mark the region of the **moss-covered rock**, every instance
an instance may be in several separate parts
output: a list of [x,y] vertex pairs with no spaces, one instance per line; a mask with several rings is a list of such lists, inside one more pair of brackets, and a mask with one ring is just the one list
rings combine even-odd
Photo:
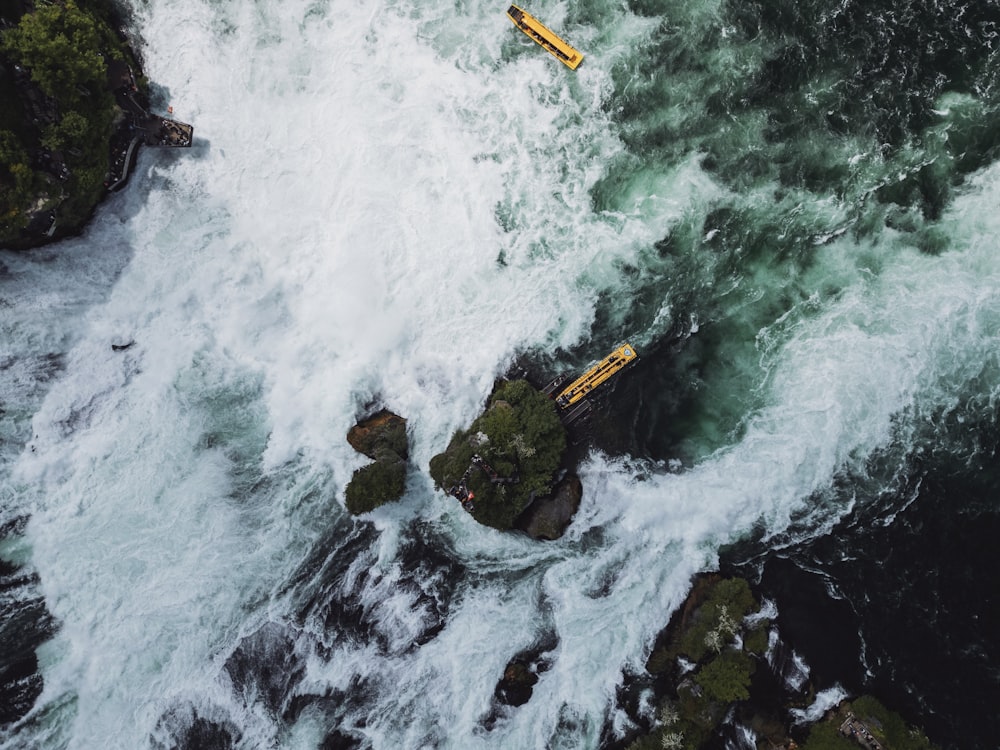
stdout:
[[382,410],[358,423],[348,432],[347,439],[350,445],[357,451],[373,459],[377,459],[381,453],[390,452],[405,460],[408,456],[408,440],[406,430],[406,420],[386,409]]
[[[50,3],[9,3],[0,5],[0,98],[5,103],[0,109],[0,243],[6,248],[20,249],[36,246],[79,230],[107,192],[107,181],[116,133],[127,127],[122,109],[116,103],[109,78],[112,65],[139,68],[135,55],[117,30],[123,25],[117,5],[103,0],[68,0]],[[138,97],[145,98],[145,81],[140,74]]]
[[[484,413],[473,422],[469,429],[456,432],[445,451],[430,460],[430,473],[439,489],[449,490],[464,485],[474,498],[469,511],[478,522],[502,530],[510,529],[518,516],[534,498],[550,492],[561,466],[566,447],[566,433],[552,401],[524,380],[504,382],[493,394]],[[473,464],[473,456],[479,456],[483,463]]]
[[[801,741],[800,750],[855,750],[867,746],[856,740],[869,735],[885,750],[936,750],[924,734],[868,695],[843,703],[808,729],[789,723],[789,699],[773,692],[775,684],[767,669],[759,669],[768,646],[768,632],[772,625],[769,619],[745,617],[760,610],[747,582],[739,578],[726,579],[716,573],[696,576],[689,596],[657,639],[646,667],[655,680],[658,710],[653,720],[632,714],[643,727],[621,744],[631,750],[662,748],[696,750],[721,746],[720,726],[728,715],[754,731],[758,747],[791,748]],[[770,702],[776,694],[780,704]]]
[[386,410],[382,410],[352,427],[347,436],[348,442],[358,451],[374,459],[374,463],[362,467],[355,471],[345,490],[345,504],[349,512],[356,515],[366,513],[383,504],[397,500],[404,495],[408,452],[406,420]]
[[355,471],[345,490],[345,503],[349,512],[356,515],[366,513],[383,504],[399,499],[405,491],[406,463],[401,460],[382,459],[362,467]]

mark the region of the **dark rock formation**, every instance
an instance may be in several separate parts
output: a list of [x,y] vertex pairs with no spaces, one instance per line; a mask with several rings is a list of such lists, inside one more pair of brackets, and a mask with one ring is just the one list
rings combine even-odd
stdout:
[[344,733],[338,730],[334,730],[327,735],[320,747],[320,750],[357,750],[363,746],[362,740],[352,735]]
[[360,421],[348,432],[347,439],[350,445],[357,451],[375,460],[379,460],[381,454],[388,450],[403,460],[408,459],[408,443],[406,431],[406,420],[385,408],[373,415]]
[[259,702],[272,714],[279,715],[288,696],[292,694],[292,687],[301,681],[305,673],[305,661],[296,651],[296,644],[301,634],[289,626],[269,621],[254,633],[244,639],[225,663],[225,668],[237,693],[241,695],[247,704]]
[[530,699],[534,686],[538,680],[538,675],[531,669],[531,665],[521,660],[512,660],[506,667],[502,678],[496,687],[496,697],[502,703],[512,706],[521,706]]
[[[40,591],[38,574],[29,568],[0,558],[0,596],[5,605],[0,609],[0,712],[0,727],[6,726],[20,719],[30,711],[43,689],[43,679],[38,667],[36,649],[53,635],[57,627]],[[23,517],[4,525],[0,530],[0,539],[8,541],[22,534],[27,518]]]
[[[184,703],[171,708],[162,715],[150,739],[150,746],[156,750],[232,750],[241,739],[242,734],[232,721],[218,708],[210,706],[199,708],[189,703]],[[206,708],[209,715],[202,715]]]
[[551,495],[535,499],[516,520],[514,526],[535,539],[544,540],[553,540],[562,536],[579,507],[582,496],[582,483],[577,475],[570,475],[561,480]]
[[356,450],[373,459],[373,463],[356,470],[345,490],[345,504],[351,513],[357,515],[365,513],[388,502],[398,500],[404,493],[407,467],[408,445],[405,419],[384,409],[363,420],[348,431],[347,440]]
[[531,698],[534,686],[539,681],[539,676],[548,670],[552,663],[551,655],[558,645],[558,638],[553,630],[542,634],[537,642],[529,648],[514,655],[505,667],[504,672],[495,689],[491,710],[483,721],[484,728],[491,731],[502,718],[509,715],[512,709],[527,703]]
[[516,517],[537,497],[549,495],[562,469],[566,448],[566,431],[551,400],[523,379],[502,382],[492,395],[484,412],[465,430],[458,431],[452,438],[446,450],[430,459],[430,472],[436,486],[457,499],[478,522],[501,530],[513,528]]

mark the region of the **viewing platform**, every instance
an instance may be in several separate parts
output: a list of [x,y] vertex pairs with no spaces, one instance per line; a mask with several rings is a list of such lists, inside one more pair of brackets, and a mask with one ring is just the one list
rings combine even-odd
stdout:
[[124,186],[135,163],[138,148],[142,145],[161,148],[190,148],[193,141],[193,126],[166,116],[154,114],[145,109],[135,98],[137,88],[132,70],[122,62],[109,69],[109,77],[116,102],[127,118],[127,125],[120,129],[121,135],[113,142],[111,164],[106,183],[108,191],[117,190]]
[[841,725],[839,730],[842,735],[853,739],[867,750],[884,750],[884,748],[872,734],[866,725],[855,717],[854,714],[849,712],[846,719]]

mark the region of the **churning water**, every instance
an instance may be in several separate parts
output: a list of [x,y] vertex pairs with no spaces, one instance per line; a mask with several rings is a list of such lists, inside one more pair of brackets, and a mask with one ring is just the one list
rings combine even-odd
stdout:
[[[34,708],[2,731],[3,748],[203,747],[594,748],[602,742],[623,670],[638,668],[696,572],[717,566],[721,550],[742,549],[740,565],[775,550],[793,557],[823,542],[861,557],[867,519],[888,530],[907,523],[926,473],[983,475],[996,448],[997,333],[1000,324],[998,42],[1000,13],[992,3],[542,2],[534,11],[589,55],[574,75],[512,29],[502,5],[464,2],[148,2],[130,6],[158,104],[197,126],[191,153],[143,153],[132,186],[106,203],[85,236],[30,255],[2,254],[1,449],[5,538],[0,552],[17,579],[5,593],[22,652],[38,647]],[[479,410],[494,381],[517,361],[544,372],[576,369],[628,339],[642,356],[596,423],[605,450],[592,449],[583,463],[584,503],[563,539],[545,544],[479,527],[453,500],[433,491],[426,464]],[[375,402],[409,418],[413,463],[404,500],[356,521],[342,509],[343,486],[363,460],[344,441],[348,427]],[[544,650],[548,665],[527,705],[497,711],[492,693],[508,659],[526,649]],[[984,676],[990,648],[986,614],[962,669]],[[903,692],[930,714],[942,711],[916,682]],[[994,520],[996,504],[978,494],[967,506]],[[967,585],[991,585],[976,567]],[[962,495],[942,515],[963,513]]]

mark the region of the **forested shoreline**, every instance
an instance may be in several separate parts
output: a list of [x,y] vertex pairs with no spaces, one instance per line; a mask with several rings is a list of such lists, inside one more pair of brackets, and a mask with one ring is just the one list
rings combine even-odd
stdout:
[[10,249],[24,249],[78,232],[107,192],[112,151],[120,128],[127,128],[124,115],[116,103],[111,72],[115,67],[131,69],[136,87],[134,95],[146,100],[147,86],[135,54],[123,32],[124,20],[119,9],[107,0],[64,0],[45,5],[15,0],[0,0],[0,98],[5,104],[0,110],[0,246]]

